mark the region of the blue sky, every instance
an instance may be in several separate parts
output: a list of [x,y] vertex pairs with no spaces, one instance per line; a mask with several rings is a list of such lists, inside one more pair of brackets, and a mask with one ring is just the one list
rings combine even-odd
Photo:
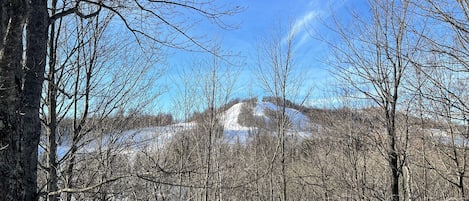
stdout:
[[[329,20],[332,13],[340,18],[346,17],[349,9],[362,9],[366,7],[365,0],[293,0],[289,1],[283,0],[244,0],[234,1],[224,0],[232,5],[240,5],[247,10],[235,15],[223,19],[227,22],[238,26],[235,30],[224,30],[212,25],[201,23],[192,30],[188,30],[191,35],[211,38],[218,41],[222,49],[237,55],[234,60],[242,65],[229,67],[240,74],[232,94],[232,98],[247,98],[253,93],[259,96],[270,95],[262,92],[256,81],[255,72],[258,66],[257,57],[257,49],[262,39],[268,39],[270,34],[274,33],[286,37],[293,32],[297,36],[294,44],[296,69],[308,78],[303,82],[314,89],[310,104],[322,98],[325,83],[330,82],[329,67],[320,61],[328,56],[328,49],[321,41],[317,40],[316,33],[328,37],[328,30],[321,25]],[[181,72],[187,72],[191,69],[195,60],[201,60],[211,57],[206,54],[172,50],[166,64],[167,71],[162,79],[162,83],[166,83],[168,91],[160,97],[160,106],[164,112],[171,112],[171,105],[179,95],[175,85],[171,84],[179,79]],[[224,1],[218,1],[220,5]]]

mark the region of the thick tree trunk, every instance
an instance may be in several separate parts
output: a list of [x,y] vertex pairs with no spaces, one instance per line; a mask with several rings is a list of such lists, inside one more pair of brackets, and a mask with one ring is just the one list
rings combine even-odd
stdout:
[[3,2],[1,15],[2,33],[0,56],[0,146],[5,148],[0,153],[0,200],[23,200],[25,195],[24,188],[24,181],[23,179],[24,169],[21,165],[21,146],[20,142],[22,135],[19,114],[19,104],[21,89],[21,77],[23,45],[22,40],[22,32],[24,25],[26,5],[21,1],[15,1],[13,2]]
[[391,181],[392,179],[392,185],[391,183],[392,191],[392,196],[391,200],[395,201],[399,201],[400,200],[399,191],[399,176],[398,163],[397,154],[393,150],[390,154],[390,160],[389,164],[391,168],[392,176]]
[[[389,164],[391,171],[391,200],[394,201],[399,201],[400,197],[399,193],[400,191],[399,187],[400,167],[399,156],[397,146],[397,136],[395,122],[396,116],[395,114],[396,108],[395,104],[397,100],[397,98],[395,98],[393,103],[391,111],[387,111],[386,113],[386,117],[388,122],[386,126],[387,126],[389,139],[390,140],[389,145],[388,158],[389,156]],[[394,97],[398,97],[395,94]]]
[[[392,174],[391,182],[392,180],[391,188],[392,190],[391,191],[392,195],[391,200],[395,201],[399,201],[400,197],[399,199],[399,169],[398,154],[397,154],[395,149],[392,149],[389,154],[389,165],[391,169]],[[393,138],[391,145],[389,146],[394,147],[395,147],[395,141]]]
[[24,150],[22,150],[23,157],[22,160],[24,164],[26,185],[25,187],[28,191],[26,194],[26,200],[32,200],[37,197],[37,176],[38,146],[41,133],[41,124],[39,114],[42,86],[44,79],[44,74],[46,62],[47,46],[48,14],[46,0],[30,0],[30,4],[28,8],[28,17],[26,23],[26,56],[25,65],[23,68],[24,73],[23,94],[22,108],[21,108],[23,128],[22,132],[25,137],[22,140]]
[[[27,1],[11,0],[2,2],[0,23],[1,25],[0,36],[2,36],[0,52],[0,145],[6,149],[0,151],[0,200],[37,200],[37,151],[41,129],[39,117],[39,108],[45,62],[47,39],[47,5],[45,0],[32,0],[29,5]],[[23,51],[23,41],[26,41],[26,52]]]
[[397,85],[395,85],[395,89],[392,96],[394,98],[391,104],[391,109],[385,112],[386,116],[387,124],[386,123],[388,138],[389,138],[388,157],[389,168],[391,169],[391,200],[396,201],[400,201],[400,192],[401,190],[399,185],[399,181],[402,173],[400,155],[398,147],[398,139],[396,127],[396,122],[397,116],[396,118],[397,96]]

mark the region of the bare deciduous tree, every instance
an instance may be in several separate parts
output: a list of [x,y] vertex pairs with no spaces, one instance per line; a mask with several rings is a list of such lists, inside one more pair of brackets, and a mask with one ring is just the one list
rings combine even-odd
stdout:
[[385,129],[384,133],[379,132],[379,135],[383,134],[388,137],[382,142],[383,154],[388,162],[388,168],[390,172],[389,197],[393,200],[399,200],[402,192],[400,185],[403,167],[406,163],[406,149],[405,134],[398,131],[398,111],[401,106],[401,99],[406,96],[405,90],[406,74],[413,65],[410,59],[417,56],[418,48],[421,44],[421,36],[409,29],[414,19],[410,2],[405,0],[376,1],[372,0],[367,3],[371,10],[370,17],[364,17],[352,14],[354,23],[351,29],[347,29],[345,24],[340,24],[336,18],[334,29],[343,42],[339,44],[328,42],[335,53],[334,58],[337,63],[333,64],[338,67],[338,77],[350,85],[359,98],[365,98],[373,101],[378,109],[380,116],[379,122]]
[[[271,191],[270,198],[274,200],[276,196],[275,192],[281,192],[280,196],[282,200],[288,200],[288,184],[291,182],[289,178],[287,141],[288,133],[295,129],[287,112],[289,100],[300,100],[301,104],[309,97],[310,89],[302,83],[303,77],[299,75],[307,75],[307,72],[296,65],[294,57],[295,33],[287,33],[285,37],[278,35],[280,31],[272,35],[272,37],[264,40],[258,51],[258,72],[259,82],[261,86],[269,96],[272,96],[273,100],[268,100],[276,105],[272,112],[273,114],[275,127],[274,132],[277,136],[278,141],[270,163],[270,187]],[[280,189],[276,189],[275,184],[277,179],[275,175],[274,169],[277,160],[280,160],[281,167],[280,170],[281,185]]]
[[[47,42],[55,38],[48,38],[47,33],[50,24],[59,19],[70,16],[77,16],[82,19],[92,18],[105,11],[113,13],[127,30],[131,32],[143,48],[145,40],[171,47],[188,48],[188,44],[193,44],[199,49],[210,52],[210,49],[188,33],[188,26],[193,22],[179,21],[172,21],[174,16],[197,14],[200,18],[208,19],[223,28],[228,28],[220,18],[239,12],[242,9],[238,7],[222,8],[210,2],[148,1],[134,1],[130,2],[116,1],[89,1],[79,0],[70,2],[47,1],[43,0],[39,1],[8,0],[1,3],[0,34],[2,39],[0,60],[1,66],[1,121],[0,127],[1,131],[0,145],[4,148],[1,153],[0,169],[2,181],[1,185],[3,192],[0,196],[8,200],[32,200],[37,199],[36,189],[37,151],[41,129],[39,117],[39,107],[46,64]],[[160,33],[153,28],[160,25],[170,32],[166,35]],[[53,6],[51,13],[48,13],[48,6]],[[134,23],[144,19],[147,23]],[[138,10],[141,14],[134,14]],[[145,27],[144,24],[152,24]]]

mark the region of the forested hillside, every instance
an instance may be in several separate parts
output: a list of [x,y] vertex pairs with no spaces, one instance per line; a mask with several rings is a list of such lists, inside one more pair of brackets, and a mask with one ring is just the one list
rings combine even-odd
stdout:
[[[90,138],[79,142],[74,183],[80,191],[72,192],[72,198],[82,200],[87,199],[136,200],[148,199],[163,200],[204,200],[206,195],[209,199],[238,200],[262,200],[280,197],[284,192],[291,200],[352,199],[384,199],[388,194],[386,187],[392,181],[384,179],[387,175],[386,147],[387,139],[385,128],[376,123],[383,120],[376,108],[349,108],[327,109],[310,108],[292,103],[286,109],[288,122],[285,128],[285,136],[281,137],[278,126],[282,109],[273,99],[266,98],[262,100],[237,100],[214,109],[214,119],[209,118],[210,109],[192,116],[191,121],[160,125],[158,118],[149,116],[125,118],[125,122],[150,122],[144,125],[123,128],[118,124],[106,122],[108,129],[104,132],[90,134]],[[458,179],[449,167],[456,164],[451,161],[450,155],[463,150],[467,141],[462,134],[451,133],[451,128],[441,122],[399,112],[398,117],[398,137],[407,143],[406,152],[411,163],[403,164],[404,189],[412,196],[418,195],[441,199],[459,192],[449,181]],[[40,174],[39,183],[45,185],[47,174]],[[59,150],[68,150],[70,145],[65,143],[59,146]],[[453,125],[453,129],[465,129],[460,125]],[[280,148],[281,140],[285,141],[283,152]],[[45,152],[40,151],[40,158],[44,156]],[[285,160],[281,160],[281,154],[285,154]],[[284,176],[286,183],[279,182]],[[158,116],[165,119],[167,114]],[[113,122],[119,122],[115,116]],[[64,131],[63,138],[68,139]],[[58,153],[63,158],[65,153]]]

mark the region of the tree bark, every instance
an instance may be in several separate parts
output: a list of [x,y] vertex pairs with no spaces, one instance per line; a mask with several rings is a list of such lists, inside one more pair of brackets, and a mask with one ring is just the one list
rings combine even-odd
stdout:
[[[395,103],[397,101],[397,97],[393,100],[390,112],[386,112],[386,118],[388,122],[387,128],[388,132],[388,136],[390,140],[389,145],[389,151],[388,155],[389,159],[388,160],[391,171],[391,190],[392,194],[391,196],[391,200],[396,201],[400,200],[399,190],[400,167],[399,156],[397,146],[397,136],[395,122],[396,118],[395,111],[396,110]],[[396,97],[397,92],[395,92],[393,97]]]
[[1,147],[8,146],[0,152],[0,200],[37,200],[37,149],[41,132],[39,116],[39,109],[46,55],[48,18],[46,1],[42,0],[23,1],[19,0],[10,0],[1,4],[2,10],[0,21],[1,26],[0,35],[2,39],[0,50],[0,141]]
[[20,79],[21,81],[22,50],[23,46],[22,39],[22,32],[24,24],[26,6],[23,1],[12,1],[2,3],[1,23],[2,25],[1,35],[2,35],[0,55],[0,143],[1,147],[7,147],[0,152],[0,200],[23,200],[24,191],[21,189],[24,184],[23,176],[25,170],[21,167],[20,160],[21,149],[20,140],[22,136],[19,118],[19,105],[21,86]]
[[21,139],[24,144],[23,157],[22,161],[25,163],[25,169],[26,189],[30,189],[26,194],[26,200],[30,200],[37,199],[37,174],[38,148],[41,132],[41,124],[39,116],[39,112],[42,88],[42,84],[44,80],[44,73],[46,64],[48,19],[47,0],[31,0],[28,9],[28,17],[26,23],[26,32],[27,36],[26,43],[26,55],[25,66],[23,67],[24,75],[22,110],[23,124],[23,134],[25,138]]

